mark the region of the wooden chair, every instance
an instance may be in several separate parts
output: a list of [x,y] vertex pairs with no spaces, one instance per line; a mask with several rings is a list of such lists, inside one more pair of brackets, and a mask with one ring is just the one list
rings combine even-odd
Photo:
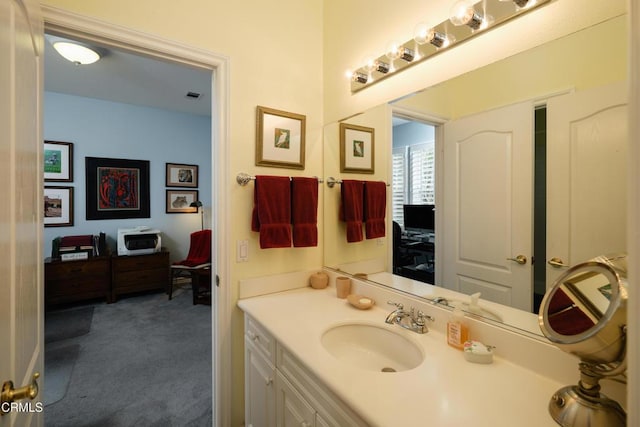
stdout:
[[[176,262],[171,265],[171,277],[168,290],[169,300],[171,300],[174,286],[175,279],[179,277],[190,277],[192,284],[200,282],[200,278],[203,274],[204,270],[211,270],[211,243],[212,233],[210,229],[206,229],[194,232],[190,236],[190,248],[186,259]],[[196,295],[194,295],[194,305],[196,300]]]

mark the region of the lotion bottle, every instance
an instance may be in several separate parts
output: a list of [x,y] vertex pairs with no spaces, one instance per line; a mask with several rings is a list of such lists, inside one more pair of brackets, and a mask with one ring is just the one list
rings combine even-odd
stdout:
[[447,324],[447,343],[451,346],[460,350],[463,350],[465,342],[468,340],[468,326],[466,325],[464,313],[459,307],[453,309],[451,320]]

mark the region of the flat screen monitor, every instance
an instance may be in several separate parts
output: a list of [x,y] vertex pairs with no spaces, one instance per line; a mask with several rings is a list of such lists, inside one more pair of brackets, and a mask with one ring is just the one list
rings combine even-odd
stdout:
[[403,205],[403,215],[405,231],[411,231],[424,233],[427,232],[433,232],[435,228],[435,205]]

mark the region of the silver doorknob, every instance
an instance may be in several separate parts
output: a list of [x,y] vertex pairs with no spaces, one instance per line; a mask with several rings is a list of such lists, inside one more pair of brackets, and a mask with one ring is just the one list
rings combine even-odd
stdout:
[[513,261],[521,265],[522,265],[526,264],[527,260],[526,256],[522,255],[518,255],[514,258],[507,258],[507,260]]
[[566,264],[564,264],[563,260],[557,257],[552,257],[548,262],[548,264],[555,268],[566,268],[570,266]]

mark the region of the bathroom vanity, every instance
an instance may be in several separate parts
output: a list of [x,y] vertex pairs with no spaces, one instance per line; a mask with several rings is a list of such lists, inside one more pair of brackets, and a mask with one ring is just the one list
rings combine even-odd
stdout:
[[[333,285],[320,291],[307,287],[241,299],[238,304],[245,314],[245,425],[360,426],[364,425],[379,426],[421,425],[438,426],[556,426],[546,410],[550,397],[563,383],[536,372],[534,367],[513,363],[500,355],[515,353],[506,351],[510,337],[492,342],[485,343],[498,345],[493,364],[475,364],[466,361],[462,352],[447,345],[443,331],[450,312],[437,306],[371,288],[364,284],[354,283],[354,291],[374,297],[377,304],[367,310],[360,310],[337,298]],[[419,334],[385,322],[385,318],[394,308],[385,303],[389,295],[398,297],[408,310],[412,305],[435,318],[427,334]],[[377,350],[391,349],[386,360],[373,360],[366,354],[350,355],[347,348],[335,348],[336,341],[358,339],[369,332],[364,330],[374,330],[380,333],[371,341],[384,343]],[[345,325],[356,331],[328,341],[332,332]],[[528,343],[524,337],[517,337],[518,351],[543,343]],[[484,339],[491,336],[477,328],[478,334]],[[541,359],[547,356],[538,354],[530,357]],[[406,353],[414,355],[401,361]],[[388,334],[394,341],[386,341]],[[541,353],[554,350],[547,348]]]

